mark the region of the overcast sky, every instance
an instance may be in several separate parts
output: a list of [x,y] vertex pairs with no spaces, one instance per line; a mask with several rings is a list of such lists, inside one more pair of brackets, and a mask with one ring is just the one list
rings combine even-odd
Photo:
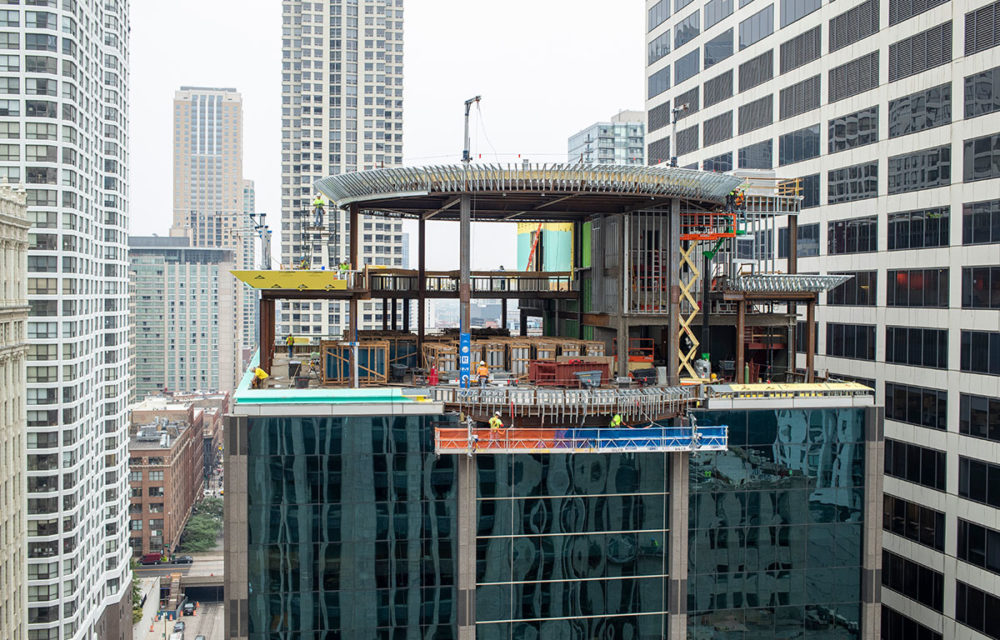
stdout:
[[[481,111],[474,111],[471,127],[473,157],[484,162],[519,162],[518,156],[537,162],[565,162],[568,136],[623,109],[643,109],[644,4],[638,0],[404,0],[404,162],[409,165],[456,162],[461,158],[464,99],[482,94]],[[269,213],[271,226],[276,228],[280,214],[281,3],[276,0],[175,0],[166,3],[141,0],[131,4],[131,230],[133,234],[168,233],[172,208],[171,108],[174,91],[182,85],[236,87],[244,99],[244,173],[256,183],[257,210]],[[474,268],[490,268],[504,263],[509,270],[514,263],[514,225],[473,225]],[[429,268],[456,267],[457,254],[444,250],[458,241],[454,223],[429,224]]]

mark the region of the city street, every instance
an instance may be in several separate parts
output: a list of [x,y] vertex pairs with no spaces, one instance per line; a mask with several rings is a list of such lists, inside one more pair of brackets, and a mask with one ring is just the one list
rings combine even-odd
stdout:
[[[194,616],[183,616],[178,619],[185,623],[184,640],[193,640],[199,634],[204,635],[207,640],[223,640],[223,603],[201,603]],[[163,640],[165,630],[168,638],[176,621],[166,621],[152,622],[153,632],[150,631],[151,619],[145,615],[143,621],[135,627],[133,636],[134,640]]]
[[223,575],[223,555],[221,551],[211,551],[202,553],[190,553],[194,560],[193,564],[176,564],[142,565],[137,566],[135,572],[140,578],[167,576],[176,573],[183,575],[202,576]]

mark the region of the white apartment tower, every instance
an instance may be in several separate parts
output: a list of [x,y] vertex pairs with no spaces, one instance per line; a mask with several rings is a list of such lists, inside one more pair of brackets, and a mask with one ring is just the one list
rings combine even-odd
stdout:
[[0,176],[12,183],[24,183],[30,224],[27,282],[30,309],[27,330],[27,639],[131,638],[128,520],[128,287],[126,241],[128,225],[128,63],[129,3],[124,0],[51,0],[43,2],[5,3],[0,13],[0,80],[5,88],[0,104]]
[[[328,0],[324,2],[283,1],[282,140],[282,264],[298,266],[305,259],[311,268],[335,268],[343,260],[349,260],[347,214],[329,208],[322,230],[314,229],[310,205],[316,193],[312,186],[318,179],[333,174],[397,166],[402,163],[403,69],[403,0]],[[346,304],[338,302],[292,301],[284,305],[277,332],[309,337],[341,335],[347,327]],[[399,267],[403,266],[402,222],[362,217],[360,265]],[[361,302],[361,328],[381,326],[381,302]]]
[[29,223],[26,214],[26,198],[23,189],[16,190],[6,183],[0,186],[0,487],[0,529],[4,534],[0,540],[0,637],[15,640],[23,640],[27,637],[26,534],[25,510],[26,466],[26,344],[28,310],[26,273]]
[[[818,312],[817,369],[872,385],[885,409],[884,545],[880,594],[883,640],[1000,637],[1000,352],[1000,3],[986,0],[647,0],[647,146],[650,165],[677,156],[679,166],[718,171],[757,170],[800,180],[803,199],[797,234],[798,272],[849,273],[855,277],[823,298]],[[765,253],[786,257],[789,245],[785,220],[776,238],[762,238]]]
[[[232,88],[184,87],[175,92],[173,107],[174,160],[173,165],[173,224],[170,235],[190,237],[192,247],[228,248],[234,252],[237,269],[254,268],[254,237],[246,206],[253,203],[253,182],[243,179],[243,106],[241,94]],[[241,347],[248,349],[254,345],[255,295],[241,287],[237,291],[238,322],[237,339]]]
[[623,110],[611,117],[609,121],[595,123],[571,136],[568,140],[568,162],[573,163],[596,164],[635,165],[641,166],[645,164],[645,154],[644,139],[646,115],[643,111]]

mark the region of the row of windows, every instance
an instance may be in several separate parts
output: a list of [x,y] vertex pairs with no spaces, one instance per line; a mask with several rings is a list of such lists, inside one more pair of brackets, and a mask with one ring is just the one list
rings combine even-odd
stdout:
[[960,357],[960,367],[961,371],[1000,376],[1000,332],[974,331],[963,330],[961,334]]
[[832,323],[827,323],[826,340],[826,355],[873,361],[875,357],[875,325],[863,325]]
[[962,274],[962,308],[981,309],[1000,309],[1000,267],[963,267]]
[[947,341],[948,333],[947,329],[935,329],[915,327],[902,327],[886,326],[886,350],[885,361],[889,363],[945,369],[947,365],[948,346]]
[[831,290],[827,293],[826,304],[836,306],[876,306],[877,300],[877,271],[860,271],[858,272],[841,272],[852,276],[845,282]]
[[1000,465],[993,464],[982,461],[960,456],[959,461],[959,488],[958,495],[964,498],[996,507],[1000,507]]
[[944,575],[939,572],[887,551],[883,550],[882,585],[939,612],[943,612]]
[[958,523],[958,543],[957,554],[959,559],[980,567],[992,572],[1000,574],[1000,532],[959,518]]
[[887,306],[947,308],[949,304],[949,270],[945,268],[931,268],[927,269],[897,270],[887,270]]
[[885,493],[883,505],[883,529],[905,538],[943,552],[944,548],[945,528],[945,514],[930,508]]
[[913,386],[890,382],[885,382],[885,416],[890,419],[915,425],[941,430],[947,430],[947,391]]
[[877,251],[877,216],[866,216],[857,218],[837,220],[828,222],[828,255],[836,255],[873,252]]
[[946,491],[946,456],[945,452],[905,442],[887,439],[885,441],[885,474],[894,477],[940,491]]
[[893,213],[888,215],[888,250],[898,250],[948,246],[949,242],[950,206]]
[[959,423],[959,432],[966,435],[1000,442],[1000,398],[996,398],[967,394],[960,394]]
[[908,617],[901,614],[882,604],[881,613],[881,640],[943,640],[942,635]]
[[995,613],[1000,610],[1000,598],[980,590],[957,579],[956,584],[956,620],[992,638],[1000,640],[1000,616]]

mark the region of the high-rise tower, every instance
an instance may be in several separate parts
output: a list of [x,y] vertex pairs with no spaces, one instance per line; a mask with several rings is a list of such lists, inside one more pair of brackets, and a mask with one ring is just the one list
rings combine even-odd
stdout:
[[28,638],[118,638],[131,636],[130,580],[127,507],[128,293],[126,238],[128,223],[128,63],[129,5],[126,1],[81,2],[69,0],[6,6],[0,14],[0,36],[5,93],[0,104],[0,128],[3,132],[0,177],[25,184],[29,219],[28,291],[27,434]]
[[[851,274],[853,278],[827,294],[817,313],[816,370],[872,385],[885,408],[884,553],[881,569],[882,639],[956,638],[1000,636],[996,622],[1000,587],[1000,204],[1000,3],[980,0],[957,2],[894,0],[799,1],[647,0],[648,158],[653,165],[677,155],[679,164],[717,171],[756,170],[799,179],[803,199],[796,232],[798,272]],[[787,222],[766,249],[784,258],[790,252]]]
[[[347,259],[348,226],[346,216],[329,209],[322,229],[314,229],[310,204],[314,196],[313,183],[326,175],[396,166],[402,163],[403,0],[335,0],[319,3],[283,0],[282,143],[282,264],[299,266],[304,258],[312,268],[333,267]],[[278,332],[317,337],[343,333],[346,323],[346,305],[339,302],[292,302],[285,305]],[[366,265],[403,266],[402,222],[363,218],[360,236],[363,244],[355,270]],[[360,325],[368,329],[381,324],[381,303],[362,301]]]
[[[241,94],[232,88],[185,87],[175,92],[174,106],[173,224],[170,235],[190,237],[192,246],[232,249],[236,268],[248,269],[254,267],[254,238],[246,207],[253,202],[253,183],[243,179],[243,104]],[[237,305],[242,311],[236,315],[235,339],[242,349],[252,347],[256,299],[241,287],[237,291]]]

